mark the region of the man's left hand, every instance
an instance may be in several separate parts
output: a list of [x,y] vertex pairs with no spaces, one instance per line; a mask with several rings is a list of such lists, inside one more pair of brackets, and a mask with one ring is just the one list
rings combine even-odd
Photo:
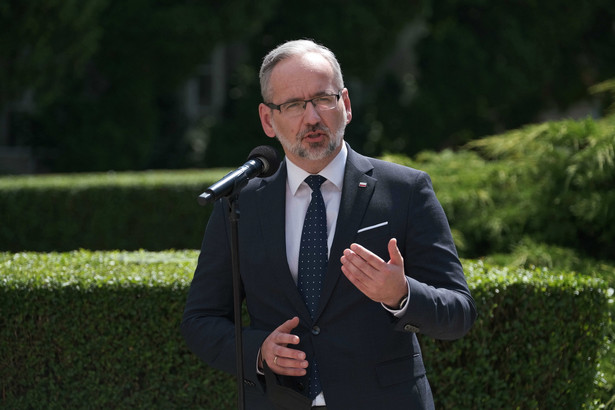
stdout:
[[407,283],[404,271],[403,258],[398,248],[396,239],[392,238],[388,244],[390,260],[386,262],[371,251],[358,244],[352,244],[349,249],[345,250],[341,258],[342,266],[342,271],[348,279],[352,283],[363,293],[372,300],[382,303],[393,309],[397,309],[399,303],[407,293]]

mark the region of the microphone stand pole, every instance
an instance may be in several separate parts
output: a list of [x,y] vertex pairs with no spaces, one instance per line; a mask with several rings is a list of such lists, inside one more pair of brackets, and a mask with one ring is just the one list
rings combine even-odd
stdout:
[[228,205],[228,215],[231,226],[231,245],[232,267],[233,289],[233,301],[235,332],[236,341],[235,345],[236,349],[237,391],[238,396],[237,399],[238,409],[242,410],[245,408],[244,389],[243,383],[244,379],[242,329],[242,312],[241,281],[239,263],[238,223],[240,216],[238,200],[239,194],[237,189],[231,196],[225,198]]

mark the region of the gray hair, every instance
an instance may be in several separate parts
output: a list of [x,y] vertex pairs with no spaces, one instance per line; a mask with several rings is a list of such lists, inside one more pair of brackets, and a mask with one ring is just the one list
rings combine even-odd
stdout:
[[261,90],[261,94],[265,102],[270,102],[271,95],[270,82],[271,73],[276,65],[280,62],[286,59],[294,56],[312,52],[322,55],[330,64],[334,73],[333,82],[338,89],[344,88],[344,83],[340,65],[333,52],[323,45],[318,44],[311,40],[292,40],[278,46],[267,54],[264,58],[261,66],[259,75]]

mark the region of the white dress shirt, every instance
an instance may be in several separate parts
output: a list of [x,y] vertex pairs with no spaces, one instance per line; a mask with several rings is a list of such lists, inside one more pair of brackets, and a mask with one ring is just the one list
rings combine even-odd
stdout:
[[[298,282],[298,267],[301,238],[305,216],[311,199],[312,190],[304,181],[310,174],[295,164],[286,157],[287,174],[286,197],[286,216],[285,220],[287,261],[294,281]],[[334,235],[340,206],[345,166],[348,152],[345,144],[342,144],[342,148],[336,156],[319,174],[327,179],[321,186],[321,191],[326,209],[327,223],[328,253],[330,251]],[[312,406],[325,406],[324,394],[322,392],[312,401]]]
[[[286,157],[287,172],[285,229],[287,261],[295,283],[298,279],[298,264],[302,231],[305,217],[311,198],[312,190],[304,181],[310,174],[293,163]],[[336,227],[337,217],[339,212],[346,160],[348,151],[344,143],[340,152],[319,174],[327,179],[321,186],[321,191],[326,208],[327,220],[328,251],[330,251]]]
[[[311,198],[312,190],[304,181],[310,174],[295,164],[286,157],[287,174],[285,222],[286,244],[286,249],[288,265],[295,283],[298,281],[298,266],[301,237],[305,217]],[[328,253],[330,251],[334,236],[340,206],[346,161],[348,153],[346,145],[343,144],[340,153],[318,174],[328,179],[320,186],[326,209],[327,219]],[[322,391],[312,402],[312,406],[325,406],[325,400]],[[382,306],[397,317],[402,316],[406,309],[398,310],[391,310],[382,303]]]
[[[305,217],[311,198],[312,189],[304,181],[310,174],[295,164],[286,157],[287,174],[285,220],[286,250],[288,265],[295,284],[298,280],[298,267],[301,237]],[[341,200],[342,189],[344,181],[344,174],[348,151],[344,143],[339,153],[319,174],[327,179],[321,186],[321,192],[325,203],[327,218],[328,251],[329,253],[334,237]],[[322,392],[312,401],[312,406],[325,406],[325,400]],[[382,304],[385,309],[398,317],[402,316],[405,312],[407,305],[401,310],[392,310]],[[263,374],[258,368],[256,373]],[[408,296],[410,291],[408,282]]]

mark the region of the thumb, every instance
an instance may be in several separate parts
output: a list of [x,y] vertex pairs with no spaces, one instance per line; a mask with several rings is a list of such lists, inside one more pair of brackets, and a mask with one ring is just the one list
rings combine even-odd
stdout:
[[398,266],[403,266],[403,257],[400,252],[397,246],[397,242],[396,238],[391,238],[388,244],[388,250],[390,258],[388,264],[392,264]]
[[278,327],[278,331],[285,333],[289,333],[295,328],[299,325],[299,318],[296,316],[291,319],[288,320]]

